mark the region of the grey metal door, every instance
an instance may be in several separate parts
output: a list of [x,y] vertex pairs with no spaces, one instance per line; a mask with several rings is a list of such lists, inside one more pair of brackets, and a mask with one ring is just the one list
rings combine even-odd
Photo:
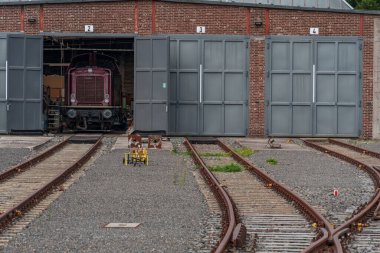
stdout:
[[169,64],[169,37],[137,37],[135,40],[135,65],[134,104],[134,126],[135,130],[144,131],[167,131],[168,127],[168,82],[169,74],[168,70]]
[[200,54],[201,44],[199,39],[175,39],[171,38],[170,47],[170,119],[170,134],[187,135],[199,135],[199,95],[200,93],[199,86]]
[[6,35],[4,35],[0,37],[0,133],[8,133],[7,122],[7,85],[6,87],[7,81],[7,39]]
[[316,57],[315,62],[315,128],[314,135],[351,136],[355,137],[359,136],[360,108],[359,109],[361,93],[360,81],[361,43],[357,40],[338,40],[334,41],[320,39],[315,42],[315,53]]
[[360,40],[356,38],[296,37],[271,37],[267,42],[266,111],[267,134],[273,136],[358,136],[360,127],[360,96],[361,44]]
[[[41,36],[29,36],[22,34],[9,34],[2,38],[0,44],[1,50],[5,50],[6,54],[1,57],[0,62],[1,67],[0,74],[0,79],[2,83],[3,91],[0,96],[5,97],[5,103],[3,98],[0,108],[0,115],[6,115],[6,123],[0,123],[2,132],[9,132],[17,130],[23,131],[34,130],[43,130],[42,103],[42,54],[43,42]],[[6,130],[4,127],[6,124]]]
[[205,39],[190,39],[192,38],[177,39],[171,38],[170,67],[171,71],[170,80],[171,84],[170,93],[170,131],[172,134],[187,135],[212,135],[216,136],[229,135],[246,136],[247,116],[247,41],[243,39],[219,39],[215,38]]

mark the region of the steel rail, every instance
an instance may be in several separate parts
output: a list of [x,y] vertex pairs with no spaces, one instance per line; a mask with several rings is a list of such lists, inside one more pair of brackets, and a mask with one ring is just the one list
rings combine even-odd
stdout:
[[[190,152],[196,164],[202,167],[200,169],[202,175],[212,190],[218,201],[223,213],[224,218],[222,223],[224,223],[222,234],[222,238],[218,243],[212,252],[219,253],[223,252],[227,249],[228,245],[232,238],[234,230],[236,226],[236,218],[235,213],[234,206],[229,196],[217,179],[208,169],[206,165],[193,146],[187,138],[185,138],[184,144]],[[228,223],[228,227],[224,225]],[[227,229],[224,228],[227,227]]]
[[292,192],[291,190],[274,179],[266,173],[260,169],[256,167],[221,141],[217,140],[219,146],[227,152],[229,152],[235,160],[236,160],[245,167],[252,173],[259,177],[266,185],[274,189],[287,199],[297,204],[304,214],[317,223],[318,227],[322,231],[323,236],[311,244],[309,247],[302,251],[304,253],[311,253],[325,246],[328,242],[328,238],[332,237],[333,230],[333,226],[317,211],[309,204],[298,196],[297,194]]
[[67,139],[53,146],[42,153],[35,156],[23,162],[12,167],[4,172],[0,174],[0,182],[1,182],[15,175],[24,171],[38,163],[42,161],[53,154],[67,144],[69,138],[67,138]]
[[[21,202],[9,209],[0,215],[0,230],[6,227],[14,218],[22,216],[24,212],[34,206],[39,202],[55,187],[63,183],[67,177],[89,160],[94,153],[100,146],[102,142],[102,135],[96,142],[81,158],[76,161],[69,167],[64,171],[51,180],[42,187],[31,194]],[[56,152],[59,149],[55,149]]]
[[[342,247],[337,245],[337,244],[341,242],[337,238],[341,236],[346,233],[349,229],[352,230],[355,228],[355,224],[360,223],[367,218],[368,214],[380,208],[375,206],[379,203],[380,197],[380,191],[379,187],[380,183],[380,173],[375,168],[348,156],[345,155],[328,148],[322,146],[315,143],[317,141],[312,141],[303,139],[303,142],[308,146],[348,162],[352,164],[361,168],[368,173],[374,182],[376,187],[375,193],[370,200],[365,206],[361,207],[359,211],[348,220],[333,231],[332,237],[329,238],[329,240],[333,240],[334,244],[338,247]],[[357,149],[351,148],[351,149],[362,153],[361,148]],[[338,145],[336,141],[331,142],[332,143]],[[330,142],[330,139],[328,141]]]
[[329,138],[328,140],[330,143],[338,145],[344,147],[348,148],[357,152],[361,153],[365,155],[367,155],[380,159],[380,153],[376,152],[360,147],[335,139],[333,139]]

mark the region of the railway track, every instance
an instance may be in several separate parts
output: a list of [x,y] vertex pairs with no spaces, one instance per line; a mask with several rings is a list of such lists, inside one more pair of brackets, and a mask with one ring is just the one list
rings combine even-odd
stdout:
[[77,135],[71,137],[60,143],[52,147],[35,157],[21,164],[15,166],[9,169],[0,175],[0,232],[18,217],[22,216],[30,209],[46,197],[50,191],[54,189],[63,183],[69,175],[82,166],[95,152],[100,147],[102,136],[98,135],[87,136],[85,135]]
[[[323,248],[332,232],[333,228],[317,211],[285,187],[254,166],[219,140],[207,140],[203,143],[201,139],[186,139],[185,144],[196,162],[200,167],[202,175],[211,174],[205,177],[207,182],[216,180],[210,184],[223,212],[223,232],[220,241],[230,242],[224,245],[217,244],[214,251],[219,252],[227,251],[272,253],[277,252],[314,252],[318,248]],[[210,173],[209,167],[235,162],[236,161],[247,169],[240,172],[230,173]],[[236,237],[241,227],[246,227],[246,238],[239,238],[240,244],[236,243]],[[223,193],[219,191],[224,191],[229,201],[221,201]],[[218,154],[217,157],[210,155],[210,153]],[[232,210],[227,210],[229,206],[233,206]],[[240,222],[245,225],[236,226]],[[245,233],[240,233],[241,237],[245,236]],[[312,222],[315,228],[311,227]],[[235,246],[239,246],[237,250]]]
[[334,231],[334,240],[340,240],[339,237],[344,236],[343,240],[345,247],[343,251],[352,253],[367,252],[379,252],[380,244],[380,160],[380,153],[378,153],[368,150],[334,139],[328,139],[326,140],[303,140],[305,144],[320,151],[336,157],[355,165],[360,169],[362,169],[367,172],[374,182],[375,187],[373,196],[369,201],[360,206],[346,222],[337,227]]

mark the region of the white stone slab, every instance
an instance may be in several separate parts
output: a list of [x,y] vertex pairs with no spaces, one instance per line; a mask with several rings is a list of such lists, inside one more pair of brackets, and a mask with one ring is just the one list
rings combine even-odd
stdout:
[[110,223],[105,226],[107,228],[135,228],[139,226],[141,224],[139,223]]

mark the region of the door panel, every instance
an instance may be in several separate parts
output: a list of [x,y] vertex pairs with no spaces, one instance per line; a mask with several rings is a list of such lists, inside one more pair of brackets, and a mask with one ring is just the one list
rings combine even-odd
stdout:
[[[359,55],[360,47],[358,40],[350,40],[320,41],[316,40],[315,54],[317,59],[316,82],[316,86],[323,85],[325,86],[326,91],[320,94],[315,104],[317,112],[316,117],[317,126],[316,135],[351,136],[355,137],[359,135],[359,120],[360,82],[359,78],[360,68],[360,59]],[[347,122],[350,126],[346,127]]]
[[169,100],[170,102],[169,109],[171,117],[170,118],[170,134],[187,135],[198,135],[199,121],[199,56],[200,44],[198,40],[180,39],[172,39],[170,42],[170,75],[171,91]]
[[204,40],[203,45],[203,51],[202,55],[204,64],[202,70],[202,97],[200,105],[200,112],[202,116],[201,127],[200,133],[206,135],[246,135],[246,107],[247,74],[246,57],[247,53],[246,42],[239,40],[235,41],[227,40]]
[[246,132],[246,124],[242,122],[246,122],[246,118],[245,113],[241,113],[245,111],[245,105],[241,104],[242,105],[233,105],[225,104],[224,111],[224,121],[225,131],[226,135],[241,135]]
[[168,128],[168,110],[169,68],[169,38],[165,37],[135,37],[135,84],[134,91],[135,95],[134,106],[134,128],[138,131],[162,131],[167,132]]
[[11,34],[7,36],[8,51],[7,49],[8,69],[8,116],[8,131],[14,131],[43,130],[42,99],[42,51],[43,45],[41,36],[29,36],[22,34]]
[[268,102],[267,119],[268,117],[268,132],[274,135],[288,136],[293,135],[312,135],[312,126],[304,121],[312,121],[312,116],[311,112],[313,96],[312,82],[312,44],[310,39],[296,40],[286,39],[274,41],[269,45],[272,49],[269,53],[269,58],[267,64],[272,67],[268,72],[268,78],[267,80],[269,84],[266,90]]
[[6,88],[6,80],[7,70],[6,66],[7,58],[7,38],[6,36],[2,36],[1,38],[0,36],[0,133],[7,133],[7,112],[6,107],[7,103]]

